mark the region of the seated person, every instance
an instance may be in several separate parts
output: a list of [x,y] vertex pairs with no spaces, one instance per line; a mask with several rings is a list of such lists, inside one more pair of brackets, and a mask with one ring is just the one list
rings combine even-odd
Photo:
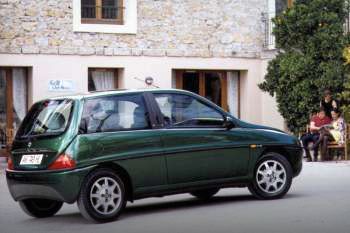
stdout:
[[[301,139],[303,146],[307,159],[307,161],[312,161],[312,158],[309,150],[308,145],[310,142],[315,143],[318,141],[319,137],[319,131],[321,128],[323,126],[331,123],[331,118],[327,117],[325,111],[323,107],[320,107],[320,109],[317,114],[312,117],[310,121],[310,132],[302,136]],[[317,146],[313,147],[314,155],[314,161],[317,161],[318,153],[318,145]]]
[[[321,158],[328,159],[329,159],[328,146],[328,142],[333,141],[341,145],[345,143],[345,122],[341,115],[340,111],[337,109],[335,109],[331,111],[332,118],[333,120],[331,124],[332,125],[324,126],[320,131],[320,135],[318,140],[314,145],[314,147],[319,147],[317,146],[321,145]],[[339,156],[338,160],[341,157]]]

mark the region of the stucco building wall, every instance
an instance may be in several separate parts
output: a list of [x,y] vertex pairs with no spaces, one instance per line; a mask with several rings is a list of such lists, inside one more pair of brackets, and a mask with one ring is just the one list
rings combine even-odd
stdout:
[[[283,129],[283,121],[278,113],[274,99],[258,90],[257,84],[263,80],[268,59],[263,58],[264,25],[262,21],[262,13],[267,12],[267,1],[263,0],[137,0],[137,34],[98,33],[94,32],[78,32],[73,30],[74,0],[0,0],[0,67],[28,67],[28,101],[29,105],[37,100],[52,96],[87,92],[88,80],[88,69],[92,67],[107,68],[119,68],[119,88],[145,88],[144,82],[138,81],[150,76],[154,78],[154,84],[163,88],[174,88],[174,70],[180,69],[240,71],[239,89],[240,95],[240,119],[259,124],[264,124]],[[48,90],[48,82],[51,79],[73,80],[75,89],[69,92],[53,92]]]

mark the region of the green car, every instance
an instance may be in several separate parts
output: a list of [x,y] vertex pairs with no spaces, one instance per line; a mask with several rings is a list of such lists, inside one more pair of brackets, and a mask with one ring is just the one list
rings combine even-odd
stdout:
[[126,90],[103,92],[49,99],[35,103],[29,111],[15,137],[6,172],[8,187],[13,198],[28,215],[40,218],[52,216],[58,212],[64,203],[77,203],[81,213],[85,218],[98,222],[114,221],[121,213],[127,202],[149,197],[160,197],[173,194],[188,193],[200,199],[208,199],[217,193],[221,188],[234,187],[247,187],[254,196],[260,199],[274,199],[283,197],[289,190],[293,177],[298,176],[302,168],[302,149],[297,138],[272,128],[246,123],[237,119],[206,99],[190,92],[179,90]]

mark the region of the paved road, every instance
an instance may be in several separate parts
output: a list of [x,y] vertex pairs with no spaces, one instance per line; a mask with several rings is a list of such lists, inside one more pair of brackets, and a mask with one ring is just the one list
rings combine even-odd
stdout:
[[44,233],[59,232],[76,233],[83,232],[102,233],[106,232],[121,233],[251,233],[264,233],[350,233],[350,163],[306,163],[302,174],[296,179],[288,195],[283,200],[265,201],[260,201],[253,199],[246,189],[227,189],[220,191],[212,201],[202,203],[189,195],[179,195],[163,198],[141,200],[128,205],[125,212],[118,221],[106,224],[92,224],[81,217],[75,205],[65,205],[57,216],[47,219],[34,219],[27,216],[21,211],[17,203],[12,200],[7,190],[4,172],[0,170],[0,233],[7,233]]

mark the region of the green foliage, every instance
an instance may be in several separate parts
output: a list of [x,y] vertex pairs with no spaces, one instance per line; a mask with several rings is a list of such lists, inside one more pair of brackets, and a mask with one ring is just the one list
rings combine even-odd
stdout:
[[344,89],[342,93],[341,93],[339,97],[340,97],[342,105],[341,108],[342,111],[346,122],[350,122],[350,76],[347,76],[347,79],[345,83],[344,84]]
[[344,83],[344,88],[343,92],[338,95],[339,100],[340,98],[341,104],[341,110],[346,121],[346,122],[350,122],[350,38],[348,34],[347,41],[348,39],[347,46],[343,52],[343,56],[345,60],[346,68],[346,75]]
[[274,34],[276,38],[276,46],[279,52],[275,59],[271,60],[268,66],[268,71],[265,77],[265,81],[258,85],[261,89],[276,97],[279,111],[285,119],[288,126],[292,132],[297,133],[303,130],[308,122],[310,114],[318,110],[323,91],[328,88],[335,93],[340,93],[343,89],[346,68],[344,64],[343,51],[347,40],[345,35],[343,26],[347,12],[345,9],[345,0],[296,0],[291,8],[286,10],[282,15],[277,16],[274,20],[275,25]]

